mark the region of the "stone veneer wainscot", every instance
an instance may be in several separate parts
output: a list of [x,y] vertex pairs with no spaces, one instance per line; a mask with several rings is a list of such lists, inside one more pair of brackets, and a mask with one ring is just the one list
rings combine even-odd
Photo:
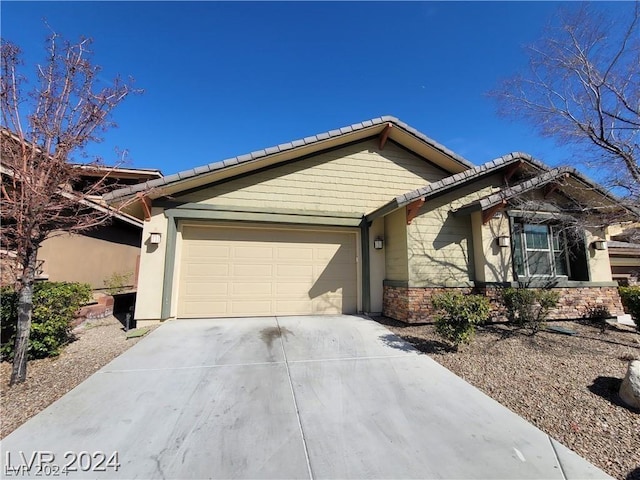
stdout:
[[[496,320],[505,320],[504,308],[500,302],[500,287],[490,285],[471,287],[452,288],[438,287],[407,287],[384,285],[383,315],[407,323],[424,323],[433,321],[435,313],[431,303],[432,297],[437,294],[449,291],[457,291],[464,294],[476,293],[486,295],[491,300],[491,315]],[[549,319],[577,319],[587,317],[591,309],[595,307],[606,307],[612,316],[621,315],[625,313],[616,286],[578,286],[576,287],[557,287],[552,289],[558,291],[560,295],[558,307],[551,312]]]

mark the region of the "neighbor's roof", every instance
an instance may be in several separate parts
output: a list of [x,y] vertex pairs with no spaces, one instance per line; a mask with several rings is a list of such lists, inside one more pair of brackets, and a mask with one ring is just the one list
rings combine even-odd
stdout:
[[393,127],[388,133],[389,138],[397,142],[421,156],[429,155],[431,162],[435,157],[450,171],[462,171],[473,167],[472,163],[393,116],[383,116],[293,141],[180,172],[158,179],[112,191],[104,196],[106,201],[113,203],[141,192],[149,191],[149,197],[154,198],[197,186],[201,186],[214,181],[297,158],[353,142],[380,135],[388,126]]
[[[73,199],[79,203],[98,211],[112,216],[126,223],[139,228],[143,228],[143,222],[137,218],[124,212],[119,211],[105,203],[101,202],[100,196],[84,196],[82,197],[73,192],[68,192],[60,188],[60,194],[66,198]],[[12,170],[0,164],[0,173],[9,177],[13,177],[14,174]]]
[[113,178],[154,179],[163,177],[161,170],[157,169],[135,168],[128,168],[102,165],[80,164],[72,164],[74,167],[84,171],[83,174],[89,176],[101,176],[107,174]]

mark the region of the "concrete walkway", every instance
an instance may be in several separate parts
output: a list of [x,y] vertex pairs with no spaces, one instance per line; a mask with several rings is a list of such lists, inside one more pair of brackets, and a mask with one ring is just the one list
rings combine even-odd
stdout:
[[353,316],[293,317],[172,321],[164,325],[2,441],[2,477],[27,478],[25,465],[31,465],[31,477],[40,471],[54,473],[68,463],[79,470],[57,476],[104,479],[111,478],[367,478],[519,478],[552,479],[575,478],[608,478],[604,473],[401,340],[373,321]]

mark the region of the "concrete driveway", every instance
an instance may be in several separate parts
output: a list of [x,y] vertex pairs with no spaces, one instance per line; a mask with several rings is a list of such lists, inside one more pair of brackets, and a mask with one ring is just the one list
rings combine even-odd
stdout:
[[[601,471],[404,342],[373,320],[351,316],[186,320],[168,322],[6,438],[2,443],[2,476],[26,478],[26,464],[32,477],[39,472],[86,478],[456,478],[609,478]],[[78,470],[65,475],[59,470],[69,463]]]

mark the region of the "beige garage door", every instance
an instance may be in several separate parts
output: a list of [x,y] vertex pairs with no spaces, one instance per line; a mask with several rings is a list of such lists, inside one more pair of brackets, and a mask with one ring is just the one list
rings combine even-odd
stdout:
[[261,316],[278,315],[355,313],[357,309],[356,236],[352,233],[299,230],[186,226],[182,230],[183,244],[180,262],[180,279],[178,297],[178,316],[182,318]]

